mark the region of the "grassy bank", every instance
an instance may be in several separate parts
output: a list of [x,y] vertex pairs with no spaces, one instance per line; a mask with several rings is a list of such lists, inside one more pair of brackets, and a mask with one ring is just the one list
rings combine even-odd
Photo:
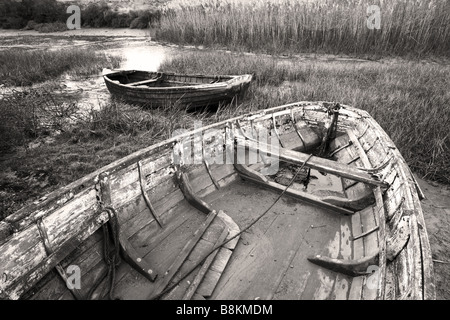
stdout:
[[[450,55],[450,6],[447,0],[423,0],[419,1],[401,0],[391,1],[355,0],[335,1],[329,0],[307,1],[300,0],[262,1],[254,0],[247,2],[228,0],[201,0],[194,3],[187,1],[166,12],[162,17],[156,38],[174,43],[226,47],[234,49],[273,53],[302,52],[360,54],[387,54],[420,56],[425,54]],[[371,26],[376,26],[372,11],[367,11],[370,5],[378,5],[380,9],[380,29],[366,27],[368,19]]]
[[71,48],[57,51],[37,50],[32,51],[12,49],[0,51],[0,84],[8,86],[25,86],[44,81],[54,79],[64,73],[67,72],[77,76],[82,76],[89,75],[101,72],[102,68],[118,68],[121,59],[114,57],[108,57],[91,49],[81,49]]

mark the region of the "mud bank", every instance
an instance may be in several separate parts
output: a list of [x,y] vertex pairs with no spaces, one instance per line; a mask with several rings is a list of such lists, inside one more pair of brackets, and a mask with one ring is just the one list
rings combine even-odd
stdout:
[[431,247],[434,267],[436,291],[437,299],[442,300],[450,300],[450,186],[443,185],[433,182],[428,182],[422,179],[418,178],[418,182],[426,197],[421,203],[423,208],[425,221]]

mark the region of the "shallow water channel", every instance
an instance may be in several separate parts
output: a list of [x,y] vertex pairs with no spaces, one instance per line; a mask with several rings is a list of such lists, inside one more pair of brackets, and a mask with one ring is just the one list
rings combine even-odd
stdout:
[[[123,59],[118,69],[130,69],[150,71],[157,71],[163,60],[169,59],[171,55],[176,49],[158,44],[149,40],[124,39],[117,41],[113,47],[109,46],[102,50],[107,57],[112,56],[119,56]],[[66,92],[77,92],[77,99],[80,106],[92,107],[97,108],[108,101],[110,95],[105,85],[103,78],[103,74],[108,72],[108,69],[105,69],[97,75],[93,75],[88,78],[75,78],[67,74],[62,82]]]
[[[77,38],[61,36],[34,36],[30,37],[22,37],[23,41],[18,37],[19,40],[15,41],[8,38],[4,39],[0,38],[0,50],[10,48],[16,48],[19,50],[37,50],[41,49],[52,50],[56,50],[67,49],[68,47],[79,48],[94,49],[100,54],[104,54],[108,58],[114,56],[118,56],[122,58],[122,62],[118,69],[132,69],[150,71],[157,71],[163,60],[168,59],[176,51],[180,51],[176,47],[164,46],[153,41],[147,36],[95,37]],[[105,68],[97,74],[91,75],[87,77],[79,76],[68,73],[63,75],[58,79],[53,80],[51,87],[54,94],[58,95],[67,96],[67,102],[75,102],[83,109],[97,109],[108,102],[110,98],[110,94],[105,85],[103,78],[103,74],[111,70]],[[25,88],[20,87],[0,87],[0,94],[7,94],[14,91],[20,91]],[[48,83],[34,84],[32,88],[48,88]]]

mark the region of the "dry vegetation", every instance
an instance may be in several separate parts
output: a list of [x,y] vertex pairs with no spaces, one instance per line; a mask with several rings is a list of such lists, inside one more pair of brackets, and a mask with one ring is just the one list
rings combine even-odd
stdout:
[[[408,55],[439,54],[448,55],[450,51],[450,6],[447,0],[398,0],[394,1],[372,0],[324,0],[312,1],[298,0],[264,1],[211,0],[203,1],[176,2],[162,17],[157,37],[173,43],[207,45],[273,53],[302,52],[317,52],[357,54],[385,54]],[[369,16],[366,9],[371,5],[378,5],[380,9],[381,24],[380,29],[369,29],[366,24]]]
[[79,76],[95,74],[100,72],[104,68],[117,68],[121,60],[116,57],[107,58],[104,54],[98,53],[92,49],[68,48],[69,49],[55,51],[41,50],[22,50],[12,49],[0,51],[0,85],[13,86],[27,86],[48,80],[54,79],[66,72]]

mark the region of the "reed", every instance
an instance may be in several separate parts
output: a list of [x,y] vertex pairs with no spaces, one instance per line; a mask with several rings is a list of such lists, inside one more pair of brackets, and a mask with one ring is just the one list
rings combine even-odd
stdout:
[[28,86],[36,83],[54,79],[66,72],[76,76],[85,76],[95,74],[101,72],[103,68],[109,68],[111,69],[119,67],[120,61],[120,57],[107,57],[103,54],[99,54],[93,49],[83,49],[72,48],[55,51],[43,50],[25,50],[9,49],[0,51],[0,85],[13,86]]
[[[209,0],[193,2],[179,2],[164,11],[157,34],[158,39],[180,44],[188,44],[225,47],[233,49],[272,53],[319,52],[325,53],[366,54],[387,54],[420,56],[426,54],[444,55],[448,56],[450,52],[450,6],[447,0],[398,0],[394,1],[374,0],[320,0],[316,1],[298,0],[281,0],[241,2],[237,0]],[[380,29],[367,28],[367,20],[372,13],[366,10],[371,5],[377,5],[380,9]]]

